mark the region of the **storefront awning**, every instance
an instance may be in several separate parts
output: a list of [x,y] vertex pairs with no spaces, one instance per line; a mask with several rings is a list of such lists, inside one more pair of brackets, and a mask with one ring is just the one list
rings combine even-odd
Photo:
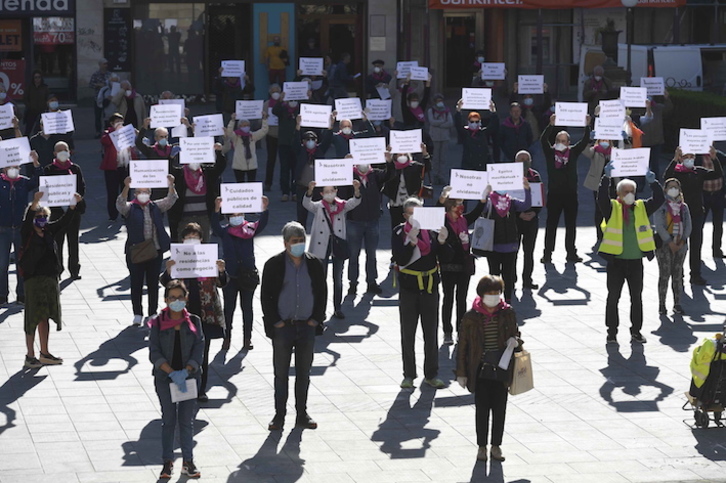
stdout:
[[[556,1],[552,0],[428,0],[428,5],[430,9],[509,8],[536,9],[560,9],[583,8],[624,8],[621,0],[560,0]],[[686,5],[686,0],[639,0],[638,7],[677,7]]]

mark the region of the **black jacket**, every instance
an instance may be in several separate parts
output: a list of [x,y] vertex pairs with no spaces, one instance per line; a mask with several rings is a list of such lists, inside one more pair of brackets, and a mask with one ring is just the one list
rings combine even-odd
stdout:
[[[381,213],[381,188],[385,179],[386,171],[379,169],[371,169],[367,177],[367,186],[361,182],[360,190],[361,196],[361,203],[355,208],[347,213],[346,219],[349,221],[355,221],[366,222],[379,220]],[[354,190],[352,186],[345,186],[338,189],[338,194],[341,199],[351,199],[354,195]],[[361,181],[360,176],[354,173],[354,179]]]
[[[451,255],[451,259],[446,263],[441,263],[440,268],[442,272],[465,272],[474,269],[473,257],[471,254],[471,245],[465,251],[460,238],[454,231],[451,224],[451,220],[446,215],[445,222],[448,233],[446,244],[449,248]],[[473,225],[481,215],[486,204],[479,201],[475,207],[469,212],[462,215],[466,221],[468,226]],[[437,202],[437,207],[442,205]],[[469,275],[474,275],[472,271]]]
[[403,171],[407,193],[411,196],[416,196],[421,188],[423,181],[423,173],[431,171],[431,158],[429,156],[424,159],[424,164],[413,162],[408,166],[400,170],[396,169],[393,162],[387,163],[386,175],[386,179],[381,189],[382,193],[392,200],[397,199],[398,188],[400,181],[400,172]]
[[487,164],[498,161],[500,154],[500,150],[498,142],[498,131],[500,127],[498,116],[494,113],[490,114],[488,125],[484,128],[480,128],[478,132],[473,133],[464,127],[464,122],[461,113],[457,111],[454,116],[454,123],[463,145],[462,162],[461,169],[482,171],[486,170]]
[[[287,252],[285,251],[267,260],[263,270],[260,296],[263,313],[263,319],[266,335],[270,338],[274,337],[274,325],[281,320],[278,310],[278,303],[284,280]],[[319,259],[306,251],[304,258],[312,284],[314,301],[311,319],[318,321],[317,335],[322,335],[327,301],[327,284],[322,265]]]
[[[220,181],[226,167],[227,159],[220,151],[215,151],[216,155],[216,161],[214,165],[202,165],[207,187],[206,198],[207,211],[209,215],[215,211],[215,200],[220,194]],[[178,167],[174,166],[171,160],[169,162],[169,173],[173,174],[175,178],[175,188],[179,198],[168,211],[170,226],[176,226],[181,220],[183,216],[187,186],[183,171],[184,165]]]
[[550,144],[553,133],[557,129],[556,126],[548,125],[542,133],[540,140],[546,162],[548,175],[548,193],[553,194],[567,194],[578,193],[577,160],[589,143],[590,135],[591,130],[589,126],[585,127],[583,137],[575,144],[570,147],[569,161],[566,166],[560,169],[555,167],[555,151],[551,143]]
[[[69,170],[62,170],[51,164],[49,164],[43,168],[43,176],[49,176],[75,174],[76,178],[76,192],[82,196],[85,196],[85,183],[81,168],[78,164],[72,164]],[[56,220],[60,218],[65,210],[59,207],[53,207],[51,210],[51,220]],[[75,210],[78,215],[85,213],[86,209],[86,203],[84,198],[78,204]]]
[[692,217],[697,218],[704,216],[703,199],[703,185],[705,180],[715,180],[723,177],[724,173],[722,165],[719,159],[713,160],[714,167],[713,171],[702,166],[694,166],[693,172],[679,172],[675,170],[677,162],[674,158],[665,170],[664,179],[674,178],[678,179],[681,184],[684,200],[688,206]]
[[40,261],[44,259],[48,250],[52,251],[56,260],[56,276],[59,277],[63,271],[62,262],[55,239],[55,235],[60,231],[67,227],[70,222],[78,216],[77,209],[68,209],[57,221],[49,222],[45,229],[46,235],[42,237],[38,236],[34,228],[34,220],[36,212],[29,207],[25,215],[21,229],[21,234],[23,246],[23,252],[20,258],[19,263],[23,278],[26,280],[35,275],[37,266]]

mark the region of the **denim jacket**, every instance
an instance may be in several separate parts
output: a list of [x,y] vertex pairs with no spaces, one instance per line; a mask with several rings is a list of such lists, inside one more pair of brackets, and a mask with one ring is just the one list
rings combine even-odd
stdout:
[[[201,321],[198,316],[189,314],[197,330],[195,335],[186,323],[182,323],[180,330],[181,336],[181,356],[185,367],[189,364],[193,369],[192,375],[198,379],[201,375],[200,367],[203,360],[205,342]],[[161,331],[158,323],[151,327],[149,338],[150,360],[154,368],[152,373],[156,378],[167,379],[169,375],[160,369],[165,362],[170,364],[173,357],[176,330],[172,328]]]

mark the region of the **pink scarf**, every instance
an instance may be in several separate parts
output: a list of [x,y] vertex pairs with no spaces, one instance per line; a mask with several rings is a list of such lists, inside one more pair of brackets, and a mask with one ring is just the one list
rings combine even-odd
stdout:
[[349,134],[344,134],[341,129],[341,131],[336,132],[336,135],[338,135],[346,139],[347,140],[354,138],[354,133],[352,132]]
[[171,319],[171,311],[168,307],[161,310],[163,311],[156,317],[149,319],[148,323],[149,327],[154,327],[158,324],[160,330],[164,331],[175,327],[183,322],[187,323],[191,332],[195,334],[197,333],[197,329],[191,319],[190,314],[185,308],[182,312],[183,316],[181,319]]
[[668,200],[667,204],[674,223],[681,223],[681,215],[683,203],[682,201],[672,201]]
[[145,203],[141,203],[137,198],[134,198],[134,199],[130,201],[130,203],[135,204],[143,208],[145,206],[151,203],[153,201],[149,200],[149,201]]
[[424,114],[423,110],[420,105],[415,108],[411,108],[409,105],[409,108],[410,112],[416,117],[419,122],[424,122],[425,120]]
[[201,168],[195,171],[191,170],[188,165],[184,165],[183,170],[184,176],[187,188],[191,190],[194,194],[199,195],[206,195],[207,191],[204,174]]
[[561,169],[565,168],[569,161],[570,148],[568,147],[566,150],[561,152],[557,150],[554,150],[555,164],[555,169]]
[[623,218],[625,223],[628,224],[630,223],[630,207],[635,206],[633,205],[628,206],[619,198],[616,200],[621,204],[623,213]]
[[168,145],[162,148],[162,147],[157,144],[159,143],[155,143],[152,147],[153,150],[160,156],[164,158],[168,158],[170,156],[172,147]]
[[249,239],[254,237],[259,222],[249,222],[245,221],[242,225],[236,226],[228,226],[227,229],[228,233],[233,236],[244,239]]
[[481,297],[477,296],[474,300],[472,307],[473,310],[480,314],[484,316],[484,325],[487,325],[497,315],[499,311],[506,309],[511,306],[501,299],[499,303],[496,307],[495,306],[491,312],[487,310],[484,305]]
[[[463,216],[459,216],[455,221],[449,212],[446,215],[449,221],[452,230],[461,241],[462,246],[467,253],[469,248],[468,235],[468,225],[467,220]],[[462,232],[467,234],[466,243],[461,236]]]
[[69,160],[63,163],[61,163],[58,159],[54,159],[52,165],[60,170],[67,170],[69,174],[73,174],[71,170],[71,166],[73,166],[73,163]]
[[[426,230],[420,230],[419,234],[419,238],[417,240],[417,245],[420,250],[422,257],[428,255],[431,250],[431,245],[429,232]],[[404,233],[408,234],[412,228],[411,224],[407,221],[404,226]]]
[[137,95],[135,89],[133,89],[132,92],[132,94],[128,96],[125,97],[128,99],[134,99],[136,96]]
[[432,109],[432,112],[435,119],[445,119],[450,112],[449,108],[447,107],[442,108],[444,109],[438,109],[435,105]]
[[354,174],[358,176],[359,177],[362,184],[366,185],[368,180],[368,176],[370,173],[370,168],[366,173],[362,173],[359,171],[357,166],[354,166],[353,171],[354,169]]
[[681,163],[677,163],[675,167],[675,172],[695,173],[695,169],[691,168],[687,168],[686,166]]
[[607,149],[602,148],[598,143],[594,148],[594,151],[604,156],[609,159],[611,152],[612,147],[608,147]]
[[506,127],[513,128],[514,128],[517,133],[522,125],[523,125],[523,121],[520,117],[518,125],[517,123],[516,125],[511,117],[511,116],[505,119],[503,123]]
[[395,160],[394,161],[394,165],[395,169],[400,170],[402,170],[411,165],[411,160],[410,157],[406,163],[400,163]]
[[0,173],[0,177],[4,180],[10,183],[11,187],[12,188],[15,182],[21,178],[20,176],[14,179],[10,178],[5,174],[7,173]]
[[344,208],[346,203],[340,199],[336,198],[334,202],[334,207],[331,207],[330,203],[324,201],[322,202],[323,206],[328,213],[328,217],[331,223],[331,226],[334,225],[335,220],[334,216],[342,212]]
[[497,213],[501,218],[505,218],[508,214],[510,210],[511,202],[511,197],[507,194],[502,195],[496,192],[492,192],[490,195],[490,201],[493,205]]
[[478,132],[479,133],[481,130],[481,128],[479,127],[475,129],[473,129],[468,126],[466,126],[465,129],[469,131],[472,138],[474,138]]

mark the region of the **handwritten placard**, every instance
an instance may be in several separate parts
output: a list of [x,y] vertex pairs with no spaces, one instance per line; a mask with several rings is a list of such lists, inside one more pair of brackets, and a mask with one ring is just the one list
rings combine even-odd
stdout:
[[604,125],[622,128],[625,118],[626,113],[623,101],[619,99],[613,100],[601,100],[599,103],[599,111],[598,118],[601,124]]
[[182,114],[184,114],[186,108],[184,99],[159,99],[158,103],[163,105],[172,104],[177,104],[181,106],[181,110]]
[[518,75],[518,94],[544,94],[544,75]]
[[235,103],[235,110],[236,118],[238,121],[243,119],[248,120],[261,119],[262,117],[264,101],[260,100],[237,100]]
[[663,77],[644,77],[640,79],[640,87],[646,88],[648,96],[655,96],[664,95],[665,90],[664,81]]
[[390,130],[390,140],[391,152],[396,154],[401,153],[418,153],[422,152],[421,146],[422,142],[422,129],[415,129],[413,130],[400,131],[394,130]]
[[200,278],[204,277],[215,278],[220,274],[216,263],[218,259],[218,248],[217,244],[200,244],[194,245],[173,243],[170,248],[171,260],[176,262],[171,268],[171,277],[174,279],[179,279]]
[[448,197],[452,199],[477,200],[481,200],[485,189],[488,184],[488,173],[484,171],[464,170],[458,169],[451,169],[450,182],[451,190]]
[[445,207],[415,207],[412,218],[418,222],[421,230],[430,230],[439,231],[445,224]]
[[649,169],[650,152],[650,148],[644,148],[622,149],[613,148],[611,151],[611,158],[614,168],[611,174],[614,177],[624,177],[645,176]]
[[362,107],[360,98],[342,98],[340,99],[335,99],[336,120],[339,121],[345,119],[349,120],[362,119]]
[[13,104],[9,103],[4,104],[0,106],[0,130],[8,129],[13,128],[13,123],[12,121],[15,116]]
[[180,156],[179,160],[180,164],[214,164],[216,160],[214,148],[214,137],[188,137],[186,138],[180,138]]
[[585,127],[587,123],[588,105],[587,103],[558,102],[555,104],[556,124],[557,126],[568,127]]
[[152,105],[150,109],[150,127],[153,128],[161,127],[178,126],[183,115],[182,112],[182,107],[178,104],[159,104],[157,105]]
[[63,134],[74,131],[75,129],[71,110],[67,110],[63,111],[59,111],[46,113],[42,113],[41,115],[43,126],[43,132],[46,134]]
[[133,125],[129,124],[109,133],[109,136],[117,151],[121,151],[134,146],[135,144],[136,132]]
[[129,164],[129,175],[131,179],[130,188],[165,188],[169,186],[168,175],[168,160],[131,160]]
[[262,200],[263,192],[263,187],[261,182],[250,182],[246,183],[224,183],[220,184],[222,201],[221,210],[222,214],[249,213],[259,213],[263,211],[263,204]]
[[331,186],[343,186],[352,185],[353,177],[353,166],[354,160],[349,158],[343,159],[315,159],[315,182],[318,187]]
[[683,154],[705,154],[709,153],[712,142],[711,134],[708,130],[694,129],[686,129],[680,128],[679,145]]
[[68,175],[40,176],[39,181],[39,189],[43,194],[41,198],[41,204],[50,207],[63,207],[75,204],[74,196],[77,190],[77,177],[73,174]]
[[726,141],[726,117],[717,117],[713,118],[701,118],[701,129],[710,132],[713,141]]
[[307,76],[322,76],[323,67],[324,65],[322,58],[299,57],[299,69],[302,75]]
[[300,105],[301,127],[309,127],[324,128],[326,129],[330,127],[330,118],[332,110],[332,106],[328,105],[304,103]]
[[362,138],[352,139],[349,141],[350,151],[356,164],[378,164],[385,163],[386,141],[384,137],[373,137],[369,138]]
[[522,163],[501,163],[489,164],[487,167],[488,177],[488,181],[491,186],[493,191],[500,191],[523,190],[523,184],[524,174],[523,172]]
[[221,77],[238,78],[244,77],[245,73],[245,61],[241,60],[222,60],[221,63],[222,72],[221,73]]
[[596,117],[594,126],[595,128],[595,133],[596,139],[605,140],[622,140],[622,131],[623,133],[622,125],[610,125],[604,122],[600,119]]
[[462,109],[477,110],[490,110],[492,97],[492,88],[462,88],[462,101],[463,99]]
[[398,79],[404,79],[408,77],[411,72],[411,67],[418,67],[418,61],[400,61],[402,62],[397,62],[396,66],[397,76]]
[[195,136],[202,137],[211,137],[224,135],[223,116],[222,114],[211,114],[213,115],[197,116],[194,117],[195,128],[194,126]]
[[392,103],[391,99],[380,100],[378,99],[368,99],[366,102],[367,118],[371,121],[388,121],[392,116],[392,110],[391,112]]
[[481,66],[481,80],[504,80],[506,77],[506,67],[505,63],[482,63]]
[[306,82],[284,82],[283,86],[284,98],[285,101],[300,100],[309,100],[308,92],[310,85]]
[[412,66],[410,69],[411,76],[411,80],[428,81],[429,74],[428,67]]
[[12,138],[0,141],[0,168],[3,168],[11,166],[18,166],[32,162],[30,155],[31,150],[27,136],[26,137]]
[[643,87],[626,87],[624,86],[620,88],[620,98],[626,107],[646,108],[647,92],[647,88]]

